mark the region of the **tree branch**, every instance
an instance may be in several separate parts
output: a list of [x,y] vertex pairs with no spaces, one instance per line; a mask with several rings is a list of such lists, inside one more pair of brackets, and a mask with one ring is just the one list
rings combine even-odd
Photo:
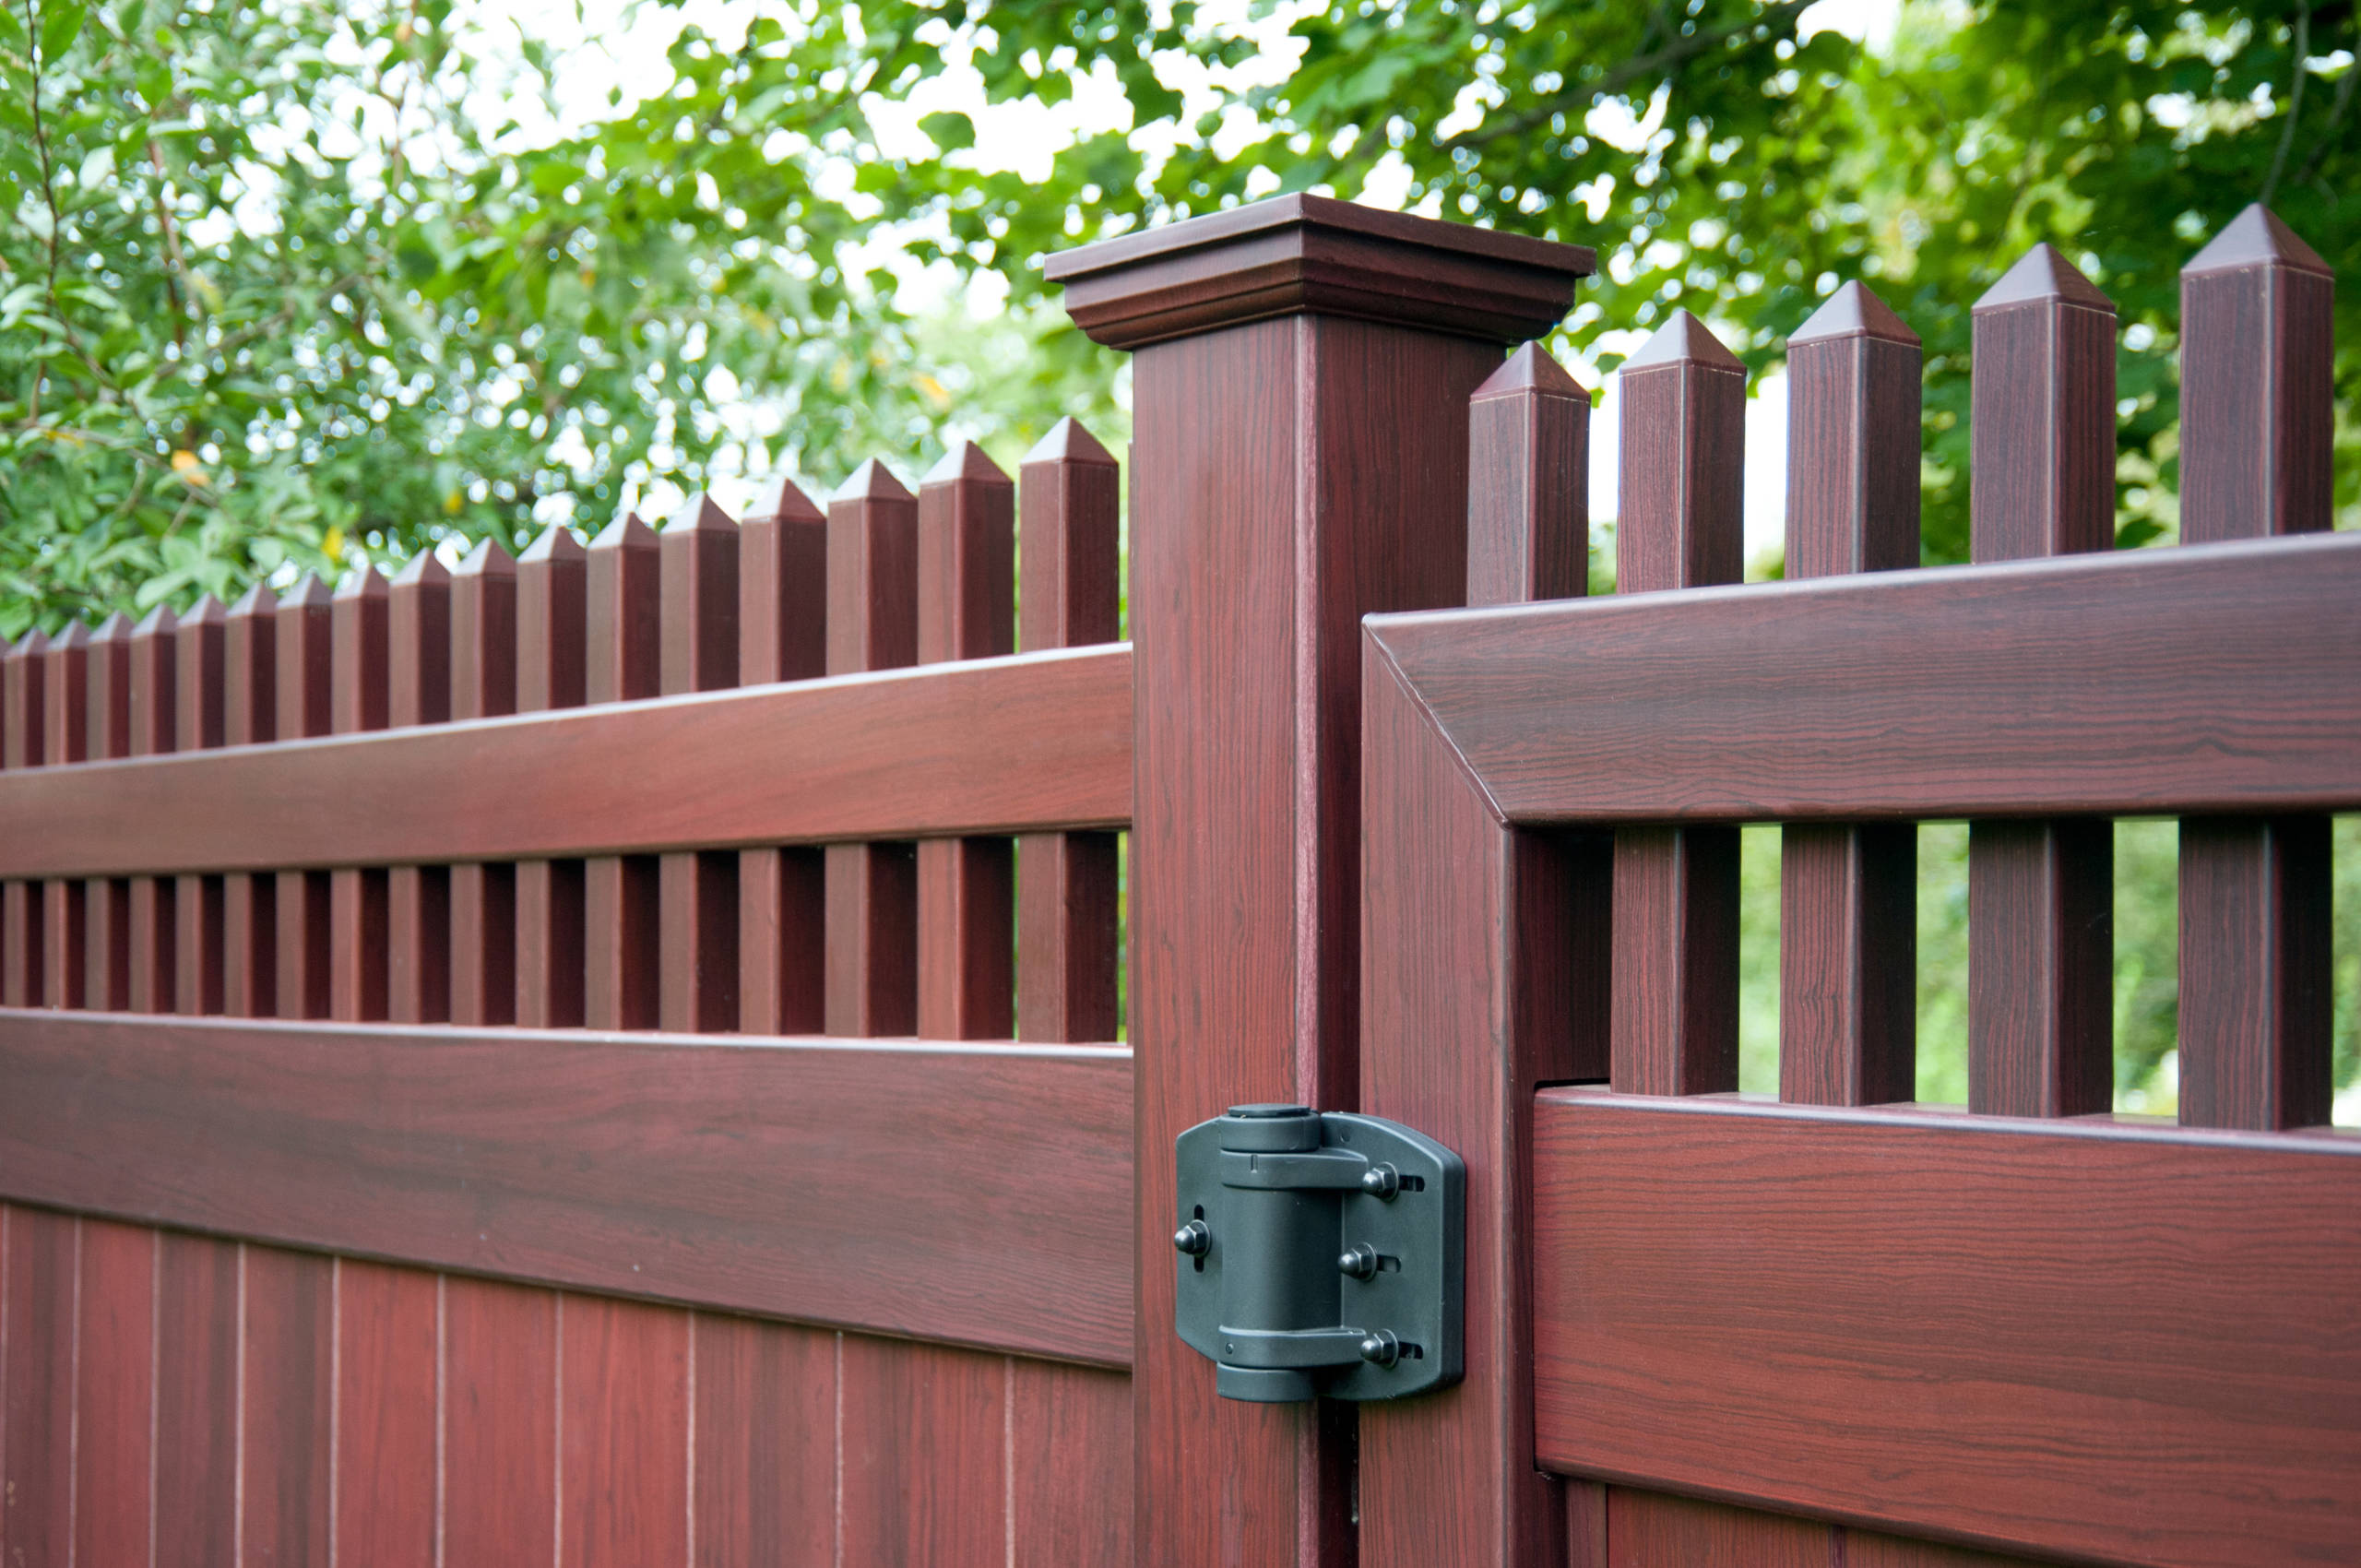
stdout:
[[1594,79],[1572,88],[1504,121],[1472,129],[1439,143],[1442,150],[1477,149],[1503,138],[1523,135],[1550,121],[1556,115],[1616,92],[1635,81],[1675,71],[1683,64],[1754,28],[1769,28],[1766,38],[1791,31],[1797,18],[1814,0],[1780,0],[1749,19],[1675,38],[1654,52],[1632,57]]
[[2308,71],[2310,0],[2298,0],[2294,24],[2292,84],[2282,135],[2258,202],[2268,208],[2279,186],[2292,146],[2301,109]]

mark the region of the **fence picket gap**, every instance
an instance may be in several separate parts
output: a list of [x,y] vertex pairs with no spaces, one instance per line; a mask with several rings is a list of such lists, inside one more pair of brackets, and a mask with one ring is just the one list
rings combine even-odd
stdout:
[[[830,1035],[878,1037],[912,1034],[917,1027],[915,849],[908,843],[828,844],[825,858],[825,1029]],[[831,675],[905,667],[917,662],[917,500],[888,469],[871,458],[830,499],[827,510],[827,667]]]
[[[768,482],[740,526],[740,675],[746,685],[812,679],[826,672],[827,526],[824,514],[792,481],[781,476]],[[747,849],[739,854],[739,1028],[749,1034],[818,1033],[823,1026],[825,930],[824,851],[808,847]]]
[[[2183,818],[2179,840],[2179,1113],[2185,1125],[2264,1129],[2315,1125],[2330,1121],[2332,1092],[2332,852],[2330,819],[2322,815],[2262,818]],[[2181,530],[2186,544],[2326,530],[2331,521],[2333,276],[2324,263],[2274,215],[2257,204],[2245,209],[2182,270]]]
[[[570,528],[553,523],[524,553],[517,565],[517,708],[526,713],[580,707],[586,698],[587,553]],[[577,858],[523,861],[516,868],[516,994],[514,1016],[517,1024],[538,1028],[575,1027],[585,1022],[585,862]]]
[[[667,695],[734,687],[739,683],[740,538],[738,524],[701,493],[670,519],[659,540],[662,613],[660,683]],[[739,1021],[737,851],[686,850],[664,854],[659,863],[660,941],[658,1010],[662,1028],[678,1032],[718,1032],[735,1028]]]
[[[226,671],[225,739],[230,745],[265,744],[278,738],[277,598],[267,585],[256,583],[228,611],[225,639]],[[233,873],[224,877],[224,1012],[232,1016],[272,1016],[277,1011],[278,882],[275,873]]]
[[[588,649],[585,699],[591,704],[635,700],[658,695],[660,680],[660,547],[654,532],[634,513],[616,520],[594,539],[587,552],[586,634]],[[585,861],[585,1019],[594,1028],[649,1028],[656,1026],[658,1012],[658,874],[653,857],[600,856]]]
[[[315,576],[307,575],[278,605],[275,637],[277,734],[283,741],[331,734],[334,725],[333,697],[334,618],[332,591]],[[284,1018],[324,1018],[329,1016],[331,873],[314,869],[279,872],[276,897],[278,1016]]]
[[[2105,819],[1976,821],[1969,827],[1969,1109],[1987,1115],[2057,1116],[2104,1112],[2112,1103],[2113,825]],[[2115,314],[2113,303],[2046,243],[2026,253],[1974,307],[1972,549],[1978,562],[2111,550],[2114,542]]]
[[[973,442],[960,441],[922,478],[918,497],[918,659],[924,664],[1005,655],[1013,650],[1014,636],[1014,489],[1007,475]],[[1014,895],[1013,841],[1006,837],[928,838],[915,846],[918,889],[918,1033],[931,1039],[1005,1039],[1014,1033],[1013,907]]]
[[[88,738],[92,760],[127,757],[130,746],[130,687],[132,621],[120,612],[109,615],[91,637],[88,680]],[[86,884],[85,1004],[100,1011],[129,1008],[129,879],[98,877]]]
[[[1675,1095],[1727,1092],[1738,1088],[1738,837],[1736,826],[1624,826],[1614,831],[1609,1081],[1624,1092]],[[1738,581],[1743,566],[1742,499],[1745,368],[1691,312],[1680,309],[1620,368],[1620,460],[1617,558],[1619,594],[1676,590]]]
[[[1112,642],[1119,632],[1121,476],[1117,460],[1081,423],[1066,417],[1026,454],[1018,471],[1021,646],[1027,651]],[[1018,839],[1017,1035],[1030,1041],[1066,1042],[1112,1039],[1118,1028],[1119,891],[1118,836],[1111,833],[1029,834]]]
[[[1915,1094],[1916,825],[1788,825],[1782,834],[1780,1058],[1782,1099],[1809,1104],[1863,1105],[1911,1099]],[[1914,566],[1919,560],[1919,428],[1921,355],[1917,339],[1873,292],[1854,281],[1844,286],[1789,340],[1789,445],[1786,575],[1790,579]]]

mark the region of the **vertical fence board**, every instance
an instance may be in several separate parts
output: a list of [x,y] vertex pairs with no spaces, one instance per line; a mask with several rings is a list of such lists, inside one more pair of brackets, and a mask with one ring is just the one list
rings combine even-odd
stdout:
[[[922,480],[918,499],[918,658],[922,664],[1007,655],[1014,645],[1014,492],[1006,475],[972,442],[957,442]],[[1006,1039],[1014,1033],[1013,917],[1014,878],[1012,841],[1005,837],[925,840],[918,845],[918,1031],[931,1039]]]
[[[587,552],[586,700],[592,703],[635,700],[657,695],[660,682],[660,547],[654,532],[634,514],[616,521],[594,540]],[[653,857],[591,858],[585,864],[585,1018],[593,1028],[638,1029],[655,1028],[658,1013],[659,878]]]
[[1121,1373],[1014,1358],[1008,1363],[1009,1536],[1013,1568],[1127,1568],[1133,1561],[1130,1510],[1133,1462],[1129,1378]]
[[[1031,834],[1018,840],[1017,1034],[1026,1040],[1065,1042],[1112,1039],[1118,1028],[1120,902],[1117,834]],[[1065,418],[1028,454],[1019,469],[1022,590],[1019,597],[1021,645],[1028,651],[1115,641],[1120,628],[1120,472],[1114,457],[1078,422]]]
[[[90,632],[77,621],[52,641],[42,670],[45,727],[44,755],[51,766],[81,762],[89,758],[88,691]],[[87,896],[83,882],[53,879],[41,885],[42,944],[39,1002],[52,1008],[77,1008],[85,1005]]]
[[566,1568],[626,1568],[687,1562],[691,1314],[674,1308],[571,1294],[563,1297],[560,1464],[562,1471],[559,1562]]
[[[826,845],[825,853],[825,949],[824,1026],[832,1036],[910,1035],[917,1028],[916,878],[914,847],[907,843]],[[882,464],[870,460],[829,501],[827,529],[827,669],[830,675],[905,667],[917,659],[917,502]]]
[[339,1258],[334,1265],[338,1345],[334,1489],[335,1561],[377,1568],[433,1568],[438,1559],[439,1279],[422,1271]]
[[77,1378],[75,1563],[77,1568],[148,1568],[152,1534],[151,1498],[155,1298],[160,1236],[147,1229],[89,1218],[83,1221],[80,1265],[78,1373]]
[[790,1568],[830,1568],[838,1562],[836,1523],[836,1335],[832,1332],[699,1313],[695,1321],[694,1478],[694,1568],[734,1568],[759,1561]]
[[[352,580],[338,588],[332,599],[331,722],[333,733],[346,734],[386,729],[389,711],[389,585],[373,565],[364,565]],[[330,873],[330,1008],[332,1017],[348,1022],[387,1017],[387,875],[383,868],[350,868]]]
[[[129,702],[129,756],[171,754],[178,745],[175,615],[168,605],[159,604],[135,628],[131,647]],[[128,1007],[137,1013],[171,1012],[176,992],[176,897],[170,879],[135,877],[128,884]]]
[[[1977,1112],[2025,1116],[2075,1115],[2106,1111],[2111,1102],[2113,839],[2106,822],[1985,822],[1970,826],[1969,1103]],[[2114,542],[2115,313],[2112,303],[2051,246],[2036,245],[1978,302],[1974,311],[1972,546],[1977,562],[2109,550]]]
[[[179,621],[175,630],[177,750],[184,752],[218,748],[225,743],[227,713],[226,611],[218,600],[208,593]],[[218,1015],[223,1011],[226,984],[225,885],[220,875],[182,875],[175,878],[174,1011],[189,1015]]]
[[[451,717],[458,720],[497,717],[516,712],[517,663],[516,564],[495,540],[478,542],[453,576],[451,605]],[[471,862],[450,867],[449,983],[452,1021],[466,1024],[505,1024],[515,1021],[516,996],[516,878],[513,864]]]
[[[692,498],[666,526],[659,545],[661,613],[660,686],[666,695],[734,687],[739,681],[740,544],[738,525],[702,493]],[[660,857],[658,1014],[662,1028],[680,1032],[721,1032],[738,1027],[739,923],[738,852],[671,852]]]
[[[42,766],[46,739],[44,667],[48,638],[35,627],[0,659],[0,765],[11,769]],[[40,884],[11,880],[0,889],[0,1004],[21,1007],[39,1005],[42,982],[44,919]]]
[[[316,576],[307,576],[278,606],[275,637],[278,736],[290,740],[329,734],[333,728],[333,611],[330,592]],[[287,1018],[324,1018],[330,1015],[330,873],[291,870],[277,875],[275,921],[278,944],[275,974],[278,990],[276,1015]]]
[[[84,1004],[96,1009],[119,1011],[130,1008],[129,879],[95,877],[86,884]],[[88,734],[92,759],[122,758],[130,752],[130,688],[132,622],[121,612],[110,614],[91,638],[88,673]]]
[[[2179,1108],[2185,1124],[2260,1129],[2319,1124],[2330,1120],[2332,1087],[2331,859],[2327,818],[2184,819],[2180,834]],[[2182,271],[2182,539],[2186,544],[2320,530],[2331,527],[2332,273],[2301,240],[2260,205],[2248,208]]]
[[[826,522],[820,510],[790,481],[779,478],[767,486],[740,528],[740,674],[746,685],[814,678],[826,672]],[[753,1034],[817,1033],[824,1026],[825,877],[823,853],[815,849],[754,849],[740,851],[739,980],[741,1030]]]
[[[265,585],[256,584],[232,606],[227,616],[225,640],[225,742],[231,745],[262,744],[277,740],[276,598]],[[224,878],[224,1012],[234,1016],[271,1016],[277,1013],[277,878],[275,873],[233,873]]]
[[77,1352],[77,1222],[72,1216],[13,1206],[6,1212],[5,1276],[0,1277],[0,1309],[6,1323],[5,1365],[0,1372],[0,1545],[9,1564],[65,1563],[71,1547],[74,1450],[72,1441]]
[[[1910,1099],[1915,1096],[1916,826],[1809,826],[1783,829],[1781,929],[1781,1096],[1799,1103],[1854,1105]],[[1786,572],[1788,579],[1914,566],[1919,559],[1920,352],[1916,337],[1872,293],[1857,282],[1846,284],[1789,339],[1790,422]]]
[[1588,586],[1588,526],[1589,393],[1537,344],[1525,344],[1479,386],[1470,401],[1470,448],[1467,603],[1476,606],[1582,597]]
[[236,1554],[237,1472],[239,1455],[239,1356],[242,1312],[239,1244],[167,1231],[161,1237],[158,1269],[154,1485],[157,1568],[232,1568]]
[[[579,707],[585,702],[587,673],[587,552],[569,529],[555,523],[526,552],[517,566],[517,708],[528,712]],[[528,1027],[574,1027],[584,1022],[584,864],[579,859],[525,861],[516,867],[516,1021]]]
[[336,1321],[332,1260],[323,1256],[251,1244],[244,1247],[239,1442],[240,1562],[256,1568],[326,1562],[329,1560],[332,1435]]
[[[394,578],[389,596],[388,632],[389,657],[388,724],[393,728],[442,724],[451,718],[451,575],[431,550],[422,551]],[[395,1022],[443,1022],[450,1018],[450,872],[442,865],[395,865],[387,870],[387,952],[388,1016]]]
[[549,1564],[555,1561],[557,1519],[558,1297],[554,1291],[451,1276],[445,1284],[445,1382],[442,1420],[444,1477],[443,1561],[450,1564]]
[[842,1562],[928,1568],[1003,1568],[1008,1559],[1005,1358],[952,1348],[879,1339],[848,1333],[842,1341]]
[[[1615,833],[1610,1030],[1612,1083],[1626,1093],[1677,1094],[1724,1092],[1738,1087],[1738,834],[1731,826],[1674,827],[1620,828]],[[1617,541],[1619,593],[1675,590],[1738,581],[1742,575],[1742,495],[1745,375],[1742,364],[1690,313],[1682,309],[1621,368],[1619,505]]]

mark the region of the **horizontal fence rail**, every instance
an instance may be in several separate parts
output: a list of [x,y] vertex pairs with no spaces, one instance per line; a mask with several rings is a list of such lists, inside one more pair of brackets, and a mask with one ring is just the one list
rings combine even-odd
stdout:
[[0,842],[0,877],[18,879],[267,870],[656,852],[671,849],[1121,827],[1130,817],[1130,654],[1118,644],[514,717],[74,766],[0,771],[0,818],[42,825]]

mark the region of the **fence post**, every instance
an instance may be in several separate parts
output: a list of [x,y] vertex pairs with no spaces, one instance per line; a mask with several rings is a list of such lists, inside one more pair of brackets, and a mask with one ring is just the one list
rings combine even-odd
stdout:
[[1504,347],[1550,331],[1592,263],[1588,251],[1295,196],[1193,220],[1050,258],[1070,315],[1094,340],[1135,353],[1131,595],[1136,737],[1132,900],[1139,1241],[1134,1357],[1135,1534],[1144,1559],[1170,1563],[1311,1564],[1352,1560],[1355,1420],[1351,1406],[1216,1403],[1211,1368],[1173,1336],[1173,1138],[1232,1103],[1289,1100],[1344,1110],[1357,1104],[1359,619],[1366,612],[1459,604],[1465,596],[1468,398],[1501,362]]

